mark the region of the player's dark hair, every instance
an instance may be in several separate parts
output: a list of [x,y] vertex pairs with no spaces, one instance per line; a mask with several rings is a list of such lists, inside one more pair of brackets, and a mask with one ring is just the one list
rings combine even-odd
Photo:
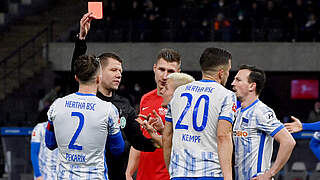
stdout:
[[76,59],[76,60],[74,64],[74,68],[75,74],[78,78],[80,82],[85,84],[86,83],[92,80],[94,80],[97,73],[98,70],[99,72],[99,58],[94,57],[96,56],[88,55],[83,55]]
[[242,64],[244,65],[240,65],[239,70],[247,69],[251,71],[248,78],[248,82],[251,83],[253,82],[256,83],[256,94],[259,95],[264,87],[265,86],[266,78],[265,72],[261,69],[253,65]]
[[176,51],[172,49],[167,48],[163,48],[165,49],[161,49],[158,53],[157,59],[157,63],[161,58],[168,62],[177,62],[180,67],[181,63],[181,58],[180,54]]
[[100,64],[101,62],[102,68],[103,68],[108,65],[109,59],[110,58],[114,59],[119,62],[122,63],[123,61],[117,54],[111,52],[105,53],[104,53],[97,57],[100,59]]
[[228,51],[223,49],[217,48],[211,47],[213,48],[209,48],[205,49],[200,58],[200,63],[201,69],[203,72],[213,70],[215,70],[215,68],[221,65],[228,65],[230,60],[232,59],[232,55]]

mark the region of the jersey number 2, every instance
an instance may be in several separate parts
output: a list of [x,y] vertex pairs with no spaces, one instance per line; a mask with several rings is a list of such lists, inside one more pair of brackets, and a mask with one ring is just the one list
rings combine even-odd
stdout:
[[83,127],[84,121],[84,115],[82,113],[78,112],[73,112],[72,111],[71,116],[75,116],[79,118],[80,122],[78,127],[70,142],[68,146],[69,149],[82,150],[82,146],[79,146],[74,144],[80,133]]
[[[207,95],[201,95],[198,99],[194,107],[193,112],[192,121],[193,119],[193,128],[197,131],[202,131],[205,129],[207,122],[208,116],[209,98]],[[192,94],[188,93],[185,93],[181,94],[181,97],[185,96],[188,100],[188,102],[185,108],[179,118],[175,127],[175,129],[188,129],[188,125],[182,124],[181,124],[184,117],[186,113],[187,113],[191,106],[192,100],[193,99]],[[203,98],[205,100],[203,117],[202,120],[201,126],[198,126],[197,123],[197,117],[200,103]]]

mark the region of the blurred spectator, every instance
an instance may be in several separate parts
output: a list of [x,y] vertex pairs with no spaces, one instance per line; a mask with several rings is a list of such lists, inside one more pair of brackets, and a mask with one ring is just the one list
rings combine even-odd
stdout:
[[179,22],[179,26],[178,29],[176,33],[176,41],[181,42],[186,42],[190,39],[188,39],[190,36],[190,30],[189,23],[184,19],[183,19]]
[[263,20],[262,22],[262,20],[263,14],[261,9],[258,5],[257,2],[253,1],[248,11],[248,17],[251,19],[253,27],[256,28],[261,28]]
[[307,124],[308,123],[316,122],[320,120],[320,101],[316,101],[314,105],[314,109],[312,109],[309,113],[307,120]]
[[200,26],[200,30],[197,38],[197,41],[210,41],[211,39],[211,27],[210,29],[211,25],[210,26],[209,21],[206,19],[203,19]]
[[214,23],[214,40],[217,41],[231,41],[231,32],[230,27],[231,29],[231,25],[230,21],[227,20],[222,13],[219,13],[216,18],[216,19]]
[[237,18],[233,23],[233,27],[234,31],[233,41],[250,41],[251,39],[251,31],[252,27],[251,22],[247,19],[246,18],[242,12],[239,12]]
[[317,30],[319,26],[318,24],[316,15],[313,13],[311,14],[310,14],[306,23],[304,27],[304,40],[307,41],[314,41],[316,36]]
[[291,42],[295,42],[296,40],[296,36],[297,28],[298,28],[294,17],[292,11],[289,10],[286,17],[285,18],[283,23],[284,37],[284,41]]

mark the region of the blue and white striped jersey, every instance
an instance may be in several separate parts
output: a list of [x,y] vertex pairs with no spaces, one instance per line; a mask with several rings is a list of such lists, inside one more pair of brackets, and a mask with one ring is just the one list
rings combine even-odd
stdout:
[[262,173],[269,169],[271,165],[271,160],[273,149],[273,136],[281,130],[284,126],[277,118],[273,110],[259,100],[258,99],[247,107],[238,109],[236,114],[236,118],[233,129],[233,135],[235,147],[235,174],[236,180],[248,180],[255,176],[259,173]]
[[31,143],[40,143],[40,147],[38,156],[39,162],[39,169],[42,177],[46,180],[56,180],[57,178],[57,169],[58,153],[58,149],[56,149],[52,151],[47,148],[45,142],[45,129],[47,125],[47,121],[42,123],[38,123],[34,128],[32,132],[31,139]]
[[107,169],[104,155],[107,136],[114,135],[120,133],[119,122],[119,116],[118,111],[112,103],[100,100],[99,98],[92,94],[75,93],[56,100],[51,106],[48,112],[49,121],[53,121],[54,131],[59,151],[58,179],[107,179]]
[[226,120],[233,124],[234,118],[234,114],[236,110],[236,97],[234,93],[228,90],[220,84],[214,81],[208,80],[199,80],[177,88],[169,105],[166,117],[166,122],[172,122],[173,128],[173,133],[171,157],[169,169],[170,175],[171,178],[180,177],[223,177],[218,157],[217,136],[217,130],[218,120]]

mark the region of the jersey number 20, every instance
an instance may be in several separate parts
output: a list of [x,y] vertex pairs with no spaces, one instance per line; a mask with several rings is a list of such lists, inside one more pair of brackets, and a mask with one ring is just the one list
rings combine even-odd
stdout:
[[69,144],[68,147],[70,149],[82,150],[82,146],[79,146],[74,144],[80,133],[83,127],[84,121],[84,115],[82,113],[78,112],[73,112],[72,111],[71,116],[75,116],[79,118],[80,122],[78,127]]
[[[209,98],[207,95],[201,95],[197,100],[193,110],[192,121],[193,119],[193,128],[197,131],[202,131],[205,129],[207,122],[208,116]],[[188,102],[182,113],[179,118],[175,127],[175,129],[188,129],[188,125],[182,124],[181,124],[185,115],[188,111],[190,109],[193,98],[192,94],[188,93],[185,93],[181,94],[181,97],[187,97],[188,101]],[[200,126],[197,125],[197,117],[200,103],[203,98],[205,103],[204,106],[204,110],[203,115],[202,122]]]

